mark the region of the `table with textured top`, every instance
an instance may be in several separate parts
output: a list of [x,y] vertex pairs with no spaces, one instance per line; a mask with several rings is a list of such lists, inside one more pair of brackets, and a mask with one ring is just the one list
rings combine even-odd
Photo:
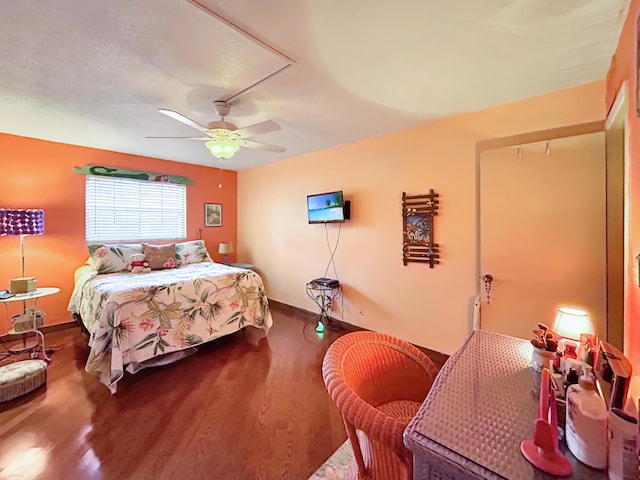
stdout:
[[[472,333],[465,343],[444,365],[422,406],[405,431],[404,443],[414,454],[414,480],[455,480],[476,479],[543,480],[557,478],[532,466],[520,452],[520,441],[533,437],[539,397],[540,374],[531,368],[530,363],[533,348],[529,341],[504,335],[477,330]],[[571,479],[591,480],[607,478],[606,471],[593,469],[575,460],[561,440],[561,449],[571,461],[573,468]]]

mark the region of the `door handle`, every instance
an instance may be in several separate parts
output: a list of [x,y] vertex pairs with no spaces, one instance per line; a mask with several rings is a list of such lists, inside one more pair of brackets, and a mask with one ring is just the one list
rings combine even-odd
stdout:
[[482,278],[484,284],[486,295],[487,304],[490,304],[490,296],[492,285],[493,280],[493,276],[490,274],[484,274]]

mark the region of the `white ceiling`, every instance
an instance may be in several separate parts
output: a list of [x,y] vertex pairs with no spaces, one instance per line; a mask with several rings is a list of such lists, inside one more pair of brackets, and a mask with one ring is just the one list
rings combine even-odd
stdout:
[[[295,66],[234,100],[229,120],[241,127],[271,118],[282,126],[282,131],[254,137],[258,141],[285,146],[286,153],[274,153],[242,148],[224,167],[239,170],[372,136],[413,127],[438,119],[604,79],[628,9],[629,0],[257,0],[198,0],[296,62]],[[22,0],[0,2],[0,132],[196,164],[220,166],[200,141],[148,139],[144,136],[199,136],[197,131],[157,112],[158,107],[174,110],[202,124],[217,119],[211,101],[228,98],[285,65],[285,61],[185,0]]]

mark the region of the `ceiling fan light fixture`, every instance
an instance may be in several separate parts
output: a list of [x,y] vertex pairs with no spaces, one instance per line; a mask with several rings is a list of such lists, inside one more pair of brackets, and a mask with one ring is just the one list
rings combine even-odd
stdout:
[[213,156],[217,158],[224,159],[230,158],[237,152],[239,148],[238,144],[233,142],[226,138],[221,138],[217,139],[214,139],[206,142],[205,145],[209,150]]
[[215,102],[217,113],[221,116],[221,120],[209,122],[207,126],[202,125],[175,111],[164,109],[158,111],[207,135],[199,137],[147,137],[151,138],[177,138],[195,140],[206,140],[205,145],[212,155],[219,159],[229,159],[242,147],[265,150],[280,153],[286,150],[282,147],[254,141],[252,137],[282,129],[278,124],[270,120],[257,123],[238,129],[234,124],[225,121],[224,117],[229,113],[230,106],[225,102]]

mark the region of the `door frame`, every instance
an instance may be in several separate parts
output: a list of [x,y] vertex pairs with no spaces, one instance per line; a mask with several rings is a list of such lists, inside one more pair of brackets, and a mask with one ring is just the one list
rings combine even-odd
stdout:
[[475,154],[476,204],[476,263],[475,267],[476,283],[476,289],[474,303],[474,309],[472,317],[472,328],[480,330],[482,326],[480,307],[481,294],[483,287],[481,265],[481,240],[482,236],[481,225],[481,169],[482,153],[488,150],[507,147],[519,146],[532,143],[594,133],[605,132],[605,120],[589,122],[554,128],[501,137],[492,138],[476,142]]
[[[624,141],[622,165],[623,174],[622,185],[617,184],[613,187],[621,188],[623,193],[623,210],[622,214],[623,230],[623,244],[622,248],[623,264],[621,268],[622,272],[622,278],[617,280],[622,282],[622,292],[623,302],[621,306],[622,312],[622,352],[627,355],[629,348],[629,339],[625,332],[628,332],[630,327],[629,323],[630,319],[625,308],[629,293],[629,282],[633,282],[628,277],[628,272],[629,258],[630,254],[628,244],[628,231],[629,207],[626,198],[628,198],[629,158],[629,102],[628,104],[629,95],[628,82],[624,81],[617,92],[616,97],[609,111],[605,120],[605,142],[610,131],[621,118],[623,119],[623,141]],[[609,195],[609,179],[607,179],[607,195]],[[609,172],[609,159],[607,159],[607,172]],[[609,330],[609,323],[607,318],[607,330]],[[607,300],[609,300],[609,291],[607,291]],[[609,277],[609,264],[607,273]],[[607,308],[609,312],[609,304]],[[609,223],[607,227],[609,230]]]

